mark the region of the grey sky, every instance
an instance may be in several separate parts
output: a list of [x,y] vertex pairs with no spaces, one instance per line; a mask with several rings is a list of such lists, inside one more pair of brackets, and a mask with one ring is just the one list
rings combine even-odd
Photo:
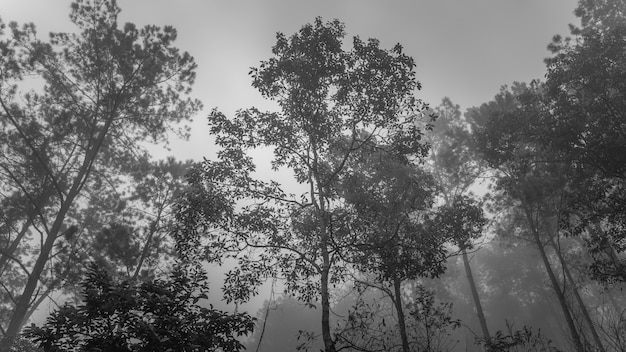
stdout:
[[[545,70],[543,58],[549,55],[546,46],[554,34],[568,34],[568,23],[578,23],[573,13],[577,0],[431,0],[373,1],[367,0],[315,1],[273,0],[267,1],[117,0],[122,10],[120,23],[131,21],[137,24],[173,25],[180,33],[177,45],[194,56],[199,66],[194,95],[205,103],[205,111],[195,118],[191,142],[174,143],[172,151],[155,151],[160,157],[171,153],[182,159],[190,158],[199,159],[213,154],[206,124],[206,115],[214,106],[231,115],[238,109],[252,106],[270,107],[250,85],[249,68],[270,57],[277,30],[289,35],[318,16],[328,20],[337,18],[346,24],[348,44],[353,35],[379,38],[383,47],[390,48],[399,42],[417,62],[417,76],[423,87],[418,96],[435,106],[447,95],[464,110],[487,101],[495,95],[501,85],[543,77]],[[4,21],[35,22],[43,39],[49,31],[72,30],[68,17],[70,0],[0,0],[0,14]]]

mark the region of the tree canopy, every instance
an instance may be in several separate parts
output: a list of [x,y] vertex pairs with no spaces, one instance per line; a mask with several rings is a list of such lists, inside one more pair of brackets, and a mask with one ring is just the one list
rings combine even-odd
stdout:
[[[141,166],[149,163],[149,155],[143,146],[146,142],[165,143],[169,133],[188,134],[185,124],[200,109],[201,103],[188,96],[195,77],[196,64],[191,56],[172,45],[178,35],[173,27],[160,28],[151,24],[141,29],[130,23],[120,27],[117,20],[120,9],[114,0],[74,1],[69,18],[76,27],[75,33],[50,33],[49,41],[39,40],[34,24],[0,23],[0,138],[3,142],[0,158],[0,215],[3,220],[0,230],[0,270],[3,284],[0,303],[1,333],[8,339],[14,337],[38,305],[52,293],[77,282],[76,272],[93,253],[90,244],[103,227],[123,219],[124,202],[122,189],[128,187],[135,193],[128,177]],[[154,216],[155,226],[161,226],[161,220]]]

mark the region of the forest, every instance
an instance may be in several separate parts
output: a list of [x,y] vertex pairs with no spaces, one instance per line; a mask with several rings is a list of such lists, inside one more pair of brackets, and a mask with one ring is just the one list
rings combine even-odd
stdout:
[[[204,108],[191,94],[198,65],[191,54],[176,47],[177,31],[173,26],[118,24],[120,8],[114,0],[76,0],[68,11],[76,31],[39,36],[34,25],[0,21],[0,352],[137,351],[340,351],[383,352],[525,351],[626,352],[626,4],[623,0],[579,0],[575,13],[581,23],[570,26],[570,35],[548,38],[545,79],[505,83],[491,100],[464,111],[449,98],[433,103],[417,98],[421,87],[414,58],[406,54],[401,43],[386,49],[378,39],[349,36],[343,22],[318,17],[293,34],[278,33],[270,56],[249,70],[251,85],[277,109],[268,111],[244,105],[232,117],[216,108],[206,118],[217,153],[200,161],[153,158],[148,144],[167,145],[172,135],[189,138],[189,124]],[[291,177],[291,186],[259,174],[261,167]],[[247,311],[247,302],[269,293],[263,306]],[[209,282],[208,271],[223,270],[223,282]],[[41,322],[32,320],[44,307],[55,307]],[[259,165],[257,153],[269,155],[269,165]],[[208,291],[219,291],[223,305],[213,300]]]

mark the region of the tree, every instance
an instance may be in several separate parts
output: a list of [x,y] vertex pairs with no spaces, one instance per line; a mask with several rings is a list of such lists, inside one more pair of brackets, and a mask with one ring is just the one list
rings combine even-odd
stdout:
[[[548,278],[538,253],[531,241],[523,241],[511,235],[523,222],[523,218],[512,214],[496,231],[496,237],[474,258],[474,268],[485,275],[484,285],[490,289],[483,297],[483,304],[490,317],[490,321],[500,323],[494,326],[494,330],[507,331],[509,325],[524,326],[539,331],[545,336],[552,338],[557,346],[565,346],[568,338],[567,326],[562,315],[558,311],[558,302],[554,301],[555,296],[546,285]],[[481,341],[486,345],[487,340],[482,337]]]
[[[517,188],[515,198],[525,205],[525,214],[538,247],[543,243],[554,250],[555,258],[563,273],[563,279],[578,307],[582,320],[596,347],[603,351],[603,342],[575,284],[570,268],[559,241],[562,235],[581,237],[586,241],[591,259],[589,270],[595,278],[607,284],[623,281],[626,277],[622,255],[626,244],[624,209],[626,205],[624,188],[626,140],[624,117],[625,74],[624,57],[626,22],[624,3],[619,1],[581,1],[575,13],[581,18],[581,27],[571,26],[571,32],[575,39],[555,36],[550,46],[553,56],[547,59],[548,71],[545,84],[534,82],[531,88],[510,96],[509,101],[518,103],[517,107],[504,114],[508,118],[496,118],[497,113],[491,113],[492,125],[483,130],[483,149],[491,164],[501,165],[515,159],[514,165],[501,185],[505,188]],[[548,260],[544,254],[544,261],[548,270]]]
[[[239,111],[233,120],[214,110],[209,119],[218,145],[222,148],[218,153],[219,161],[205,161],[191,176],[195,194],[191,194],[182,213],[190,227],[180,232],[179,237],[198,237],[191,249],[208,233],[209,245],[204,254],[217,259],[229,253],[239,262],[239,267],[228,274],[224,288],[227,299],[249,297],[264,276],[279,276],[284,279],[288,290],[307,302],[321,301],[321,327],[325,350],[331,352],[336,350],[330,327],[331,287],[340,281],[346,269],[339,265],[344,251],[349,248],[338,235],[346,225],[342,220],[341,197],[337,189],[338,180],[355,158],[355,151],[377,143],[392,146],[391,151],[398,155],[420,155],[426,148],[420,141],[422,132],[420,120],[423,104],[413,96],[419,85],[415,78],[414,61],[403,53],[400,44],[389,50],[380,49],[378,40],[353,38],[353,49],[346,51],[341,47],[345,27],[337,20],[325,23],[318,17],[289,38],[279,32],[272,57],[251,70],[254,85],[264,97],[278,103],[280,112],[262,112],[254,108]],[[252,177],[255,166],[247,152],[265,146],[273,152],[272,167],[275,171],[293,171],[295,181],[307,189],[299,198],[286,195],[277,183],[263,182]],[[220,217],[210,216],[213,204],[223,205]]]
[[467,251],[473,248],[473,242],[482,235],[483,228],[486,222],[483,211],[477,202],[471,198],[466,196],[456,196],[450,203],[443,205],[438,211],[435,224],[440,236],[447,238],[461,250],[464,267],[470,286],[470,290],[474,303],[484,339],[489,342],[490,336],[486,321],[475,283],[473,277],[469,261]]
[[[56,277],[63,277],[63,286],[58,288],[69,298],[80,299],[80,282],[85,274],[89,262],[93,261],[106,270],[116,279],[146,280],[168,272],[174,255],[173,240],[169,234],[174,229],[174,210],[175,200],[186,186],[184,175],[191,162],[180,162],[171,157],[165,160],[154,161],[142,160],[129,169],[130,173],[121,188],[112,193],[105,190],[96,197],[91,193],[92,202],[80,213],[80,221],[84,229],[78,238],[72,239],[60,238],[55,245],[56,257],[62,263],[73,263],[71,267],[56,266]],[[94,230],[98,226],[102,226],[100,230]]]
[[[91,236],[84,236],[80,244],[82,248],[90,246],[92,250],[83,250],[81,261],[94,261],[116,277],[129,278],[135,280],[153,278],[157,271],[166,272],[165,266],[170,265],[174,250],[171,236],[168,236],[175,226],[175,208],[176,200],[186,187],[185,173],[194,164],[190,161],[180,162],[171,157],[165,160],[139,162],[131,171],[132,180],[129,184],[130,192],[114,195],[118,210],[111,215],[102,212],[102,208],[96,206],[86,209],[85,223],[106,224],[102,229]],[[78,276],[83,276],[80,271]]]
[[196,267],[177,265],[167,280],[153,280],[139,284],[129,281],[116,281],[104,270],[93,264],[89,269],[85,280],[82,284],[84,303],[77,306],[66,304],[52,314],[41,328],[33,324],[26,329],[25,336],[31,339],[45,351],[173,351],[239,351],[244,347],[237,338],[253,331],[254,319],[244,313],[229,314],[199,305],[207,299],[208,284],[204,273]]
[[[340,323],[336,335],[343,349],[362,351],[404,351],[408,345],[408,351],[418,351],[441,352],[452,351],[457,342],[452,338],[452,331],[459,327],[462,322],[452,318],[452,303],[438,300],[434,291],[428,289],[417,280],[408,280],[403,288],[402,297],[405,327],[406,343],[398,330],[399,324],[395,302],[398,298],[388,299],[394,294],[392,289],[381,287],[375,282],[361,282],[356,292],[352,292],[344,302],[352,306],[346,313],[340,312],[349,317]],[[378,286],[376,290],[368,289],[373,286]],[[337,312],[337,307],[333,307],[333,311]]]
[[444,98],[440,106],[436,109],[438,118],[434,125],[432,133],[428,134],[427,139],[431,147],[429,157],[431,172],[435,175],[442,190],[442,194],[449,211],[455,211],[448,208],[458,206],[459,215],[466,216],[465,220],[470,222],[465,225],[461,222],[458,228],[452,229],[451,238],[456,240],[456,244],[461,252],[465,271],[484,340],[489,342],[490,334],[467,252],[473,248],[473,241],[481,235],[481,231],[476,231],[483,226],[474,227],[472,223],[476,225],[485,221],[483,215],[478,213],[477,209],[470,199],[464,196],[484,172],[486,168],[478,154],[477,144],[471,131],[470,124],[461,114],[458,105],[454,105],[449,98]]
[[533,333],[532,329],[526,326],[523,327],[522,330],[513,330],[513,326],[507,323],[508,334],[503,333],[501,330],[497,331],[493,338],[485,341],[481,339],[480,344],[484,345],[487,349],[487,351],[502,352],[559,352],[560,350],[551,345],[551,340],[545,338],[540,331]]
[[[417,164],[395,160],[384,152],[362,152],[359,162],[360,167],[347,174],[342,185],[344,197],[350,213],[354,214],[350,228],[357,238],[354,265],[362,271],[374,275],[374,282],[365,284],[380,289],[392,302],[397,316],[398,328],[403,351],[410,351],[412,346],[426,343],[422,341],[409,341],[404,310],[402,286],[406,281],[429,277],[439,277],[445,270],[445,262],[450,254],[445,245],[449,243],[458,244],[460,248],[471,248],[471,241],[481,235],[485,221],[482,210],[472,199],[458,195],[436,210],[432,208],[439,189],[432,176],[421,170]],[[419,299],[426,299],[426,291],[420,290]],[[378,150],[384,150],[384,146],[377,146]]]
[[428,170],[433,174],[441,188],[441,194],[446,204],[451,204],[456,196],[467,195],[471,187],[475,185],[487,169],[478,152],[478,147],[471,128],[471,120],[462,115],[459,106],[454,104],[449,98],[444,98],[439,106],[434,109],[437,117],[433,124],[432,131],[425,136],[425,140],[429,143],[430,147],[426,165]]
[[415,163],[394,159],[391,153],[385,151],[385,147],[379,145],[372,151],[365,149],[360,150],[359,164],[351,168],[342,179],[341,188],[342,195],[345,200],[350,236],[354,238],[350,243],[356,248],[349,261],[362,272],[373,275],[373,283],[360,283],[380,289],[392,302],[396,313],[399,332],[403,351],[408,352],[410,349],[403,303],[402,285],[405,281],[427,276],[437,277],[445,270],[444,264],[447,254],[444,245],[450,238],[438,230],[429,220],[430,212],[436,193],[436,186],[432,176],[420,170]]
[[576,35],[576,40],[556,36],[550,46],[554,56],[546,60],[548,71],[542,97],[545,106],[538,122],[548,128],[538,132],[537,137],[571,172],[571,188],[576,190],[568,202],[565,221],[561,224],[562,228],[574,235],[586,237],[594,260],[591,266],[593,276],[605,283],[626,282],[626,263],[620,257],[626,250],[626,218],[623,210],[626,206],[625,180],[626,176],[626,125],[624,117],[626,88],[626,66],[624,58],[626,27],[626,5],[621,1],[581,1],[575,13],[581,18],[581,27],[571,26],[572,35]]
[[[567,181],[568,170],[561,163],[553,162],[552,155],[536,141],[536,130],[542,128],[536,121],[542,105],[536,93],[540,86],[536,84],[529,88],[524,85],[513,86],[513,92],[504,88],[494,101],[474,111],[483,115],[474,121],[481,121],[476,126],[479,143],[483,156],[490,166],[498,169],[499,173],[496,187],[513,200],[513,206],[518,206],[519,210],[526,221],[526,227],[522,234],[531,238],[538,250],[554,291],[558,298],[576,349],[583,352],[586,338],[575,324],[573,305],[567,299],[565,292],[568,287],[574,296],[578,297],[578,291],[568,274],[567,263],[563,261],[558,247],[552,245],[566,275],[562,287],[551,264],[546,248],[560,235],[558,228],[564,201],[568,196]],[[577,303],[596,347],[603,351],[602,342],[582,300],[577,298]]]
[[451,351],[456,342],[451,339],[451,331],[458,328],[462,321],[452,318],[453,307],[451,302],[442,302],[436,298],[435,292],[427,289],[422,285],[418,284],[413,287],[413,299],[409,306],[409,313],[411,317],[412,324],[409,330],[413,334],[418,335],[413,338],[418,349],[412,349],[433,352],[440,352]]
[[[113,0],[80,1],[72,4],[70,19],[77,27],[77,33],[51,33],[50,43],[37,39],[34,25],[0,24],[0,138],[3,142],[0,158],[1,198],[3,224],[0,230],[0,272],[2,276],[4,305],[9,308],[2,313],[9,323],[1,328],[7,341],[15,337],[36,305],[51,292],[63,285],[63,273],[75,264],[70,256],[58,256],[55,247],[63,238],[72,247],[84,232],[83,210],[96,202],[97,196],[109,192],[124,183],[132,165],[149,157],[140,144],[147,141],[165,142],[168,130],[185,135],[186,131],[176,129],[175,125],[188,119],[201,108],[200,102],[186,97],[194,80],[196,64],[188,53],[181,53],[171,44],[176,38],[175,28],[150,26],[140,29],[129,23],[122,28],[118,27],[117,19],[120,9]],[[27,77],[36,77],[37,89],[28,91]]]

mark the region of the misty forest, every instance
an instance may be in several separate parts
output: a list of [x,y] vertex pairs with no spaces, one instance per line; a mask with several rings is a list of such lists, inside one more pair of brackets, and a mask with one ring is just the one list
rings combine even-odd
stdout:
[[[546,38],[545,78],[528,82],[504,82],[491,101],[462,111],[450,98],[430,103],[417,97],[421,86],[414,59],[403,51],[402,43],[386,48],[376,39],[350,35],[340,19],[313,18],[294,33],[278,33],[265,59],[249,70],[250,83],[275,109],[268,111],[245,104],[232,117],[216,108],[199,117],[205,106],[191,95],[198,65],[191,54],[176,47],[176,28],[117,23],[120,9],[114,0],[78,0],[68,9],[75,31],[39,35],[34,24],[18,24],[3,17],[0,28],[0,351],[399,351],[548,351],[603,352],[626,351],[626,6],[623,0],[581,0],[574,11],[579,21],[566,36]],[[188,138],[190,120],[204,118],[210,127],[204,160],[156,159],[150,145],[165,146],[172,137]],[[292,178],[288,185],[270,176],[277,173]]]

